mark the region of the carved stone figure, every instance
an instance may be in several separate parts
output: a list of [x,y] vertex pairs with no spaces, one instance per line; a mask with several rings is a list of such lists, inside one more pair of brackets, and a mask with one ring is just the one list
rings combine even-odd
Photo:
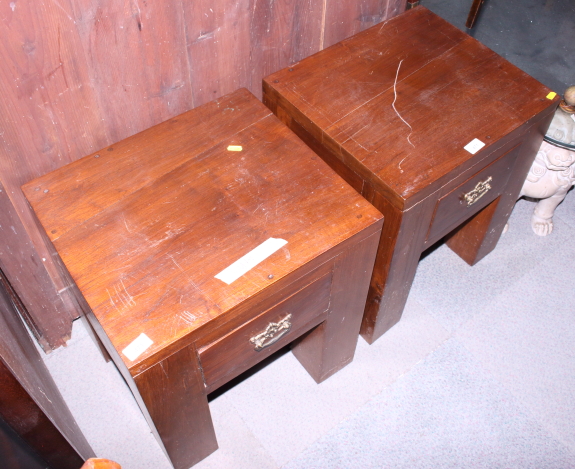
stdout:
[[531,221],[532,230],[538,235],[545,236],[551,233],[553,228],[552,220],[555,209],[564,199],[567,193],[575,183],[575,85],[566,89],[564,98],[556,112],[524,184],[520,195],[540,199],[535,208]]

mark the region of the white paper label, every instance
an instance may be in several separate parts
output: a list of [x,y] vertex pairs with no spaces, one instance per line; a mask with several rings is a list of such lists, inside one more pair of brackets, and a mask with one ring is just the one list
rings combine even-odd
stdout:
[[485,146],[485,143],[476,138],[469,143],[463,148],[469,152],[469,153],[474,154],[478,151]]
[[243,275],[281,248],[287,244],[287,240],[270,238],[239,259],[215,276],[215,277],[229,285]]
[[154,343],[146,334],[142,333],[140,335],[125,348],[124,348],[122,352],[130,361],[134,361],[146,350]]

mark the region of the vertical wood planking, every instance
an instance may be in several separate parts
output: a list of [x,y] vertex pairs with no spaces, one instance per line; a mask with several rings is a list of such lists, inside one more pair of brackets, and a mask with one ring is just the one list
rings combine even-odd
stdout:
[[251,85],[255,94],[261,99],[262,89],[261,81],[263,77],[292,64],[320,50],[323,13],[323,3],[316,0],[282,0],[278,1],[270,0],[260,1],[255,8],[250,32],[251,44]]
[[71,319],[60,295],[44,266],[43,258],[36,251],[18,215],[7,194],[4,186],[0,182],[0,269],[10,278],[12,286],[18,293],[27,310],[22,312],[29,328],[33,333],[41,346],[47,351],[57,347],[65,345],[65,340],[69,339],[71,334]]
[[147,0],[72,0],[74,16],[85,57],[91,86],[94,90],[104,125],[109,136],[106,145],[118,141],[188,110],[194,106],[189,77],[188,59],[185,53],[186,41],[182,1],[155,2]]
[[4,63],[0,70],[0,90],[2,97],[0,108],[3,118],[1,129],[4,151],[8,153],[7,158],[2,158],[2,177],[5,184],[21,184],[33,177],[44,174],[88,153],[108,138],[101,124],[101,115],[92,89],[89,85],[88,73],[74,19],[70,15],[71,9],[64,0],[59,7],[52,1],[21,0],[13,3],[1,2],[1,11],[4,21],[0,21],[0,55]]
[[30,215],[29,209],[19,188],[22,183],[59,167],[96,148],[109,139],[101,123],[100,112],[89,79],[75,22],[70,14],[71,8],[65,0],[60,3],[22,0],[17,2],[0,2],[0,56],[4,64],[0,69],[0,113],[3,118],[0,124],[0,176],[10,207],[5,204],[2,214],[4,222],[9,211],[17,232],[5,249],[17,254],[21,259],[14,259],[14,255],[2,257],[3,266],[39,328],[40,335],[47,341],[42,343],[44,347],[55,348],[70,334],[71,320],[76,314],[70,306],[66,307],[58,292],[64,287]]
[[387,7],[385,17],[382,19],[389,19],[405,11],[407,6],[407,0],[387,0]]
[[[66,284],[60,277],[20,190],[20,185],[79,158],[201,104],[244,86],[261,98],[261,78],[405,9],[405,0],[170,0],[160,3],[147,0],[0,0],[0,107],[0,181],[4,187],[9,216],[17,218],[18,236],[10,237],[9,248],[23,260],[8,256],[0,261],[37,325],[45,348],[57,348],[70,332],[70,321],[79,314],[65,292]],[[36,292],[24,292],[24,285]]]
[[326,7],[323,46],[325,48],[368,28],[384,20],[403,12],[405,9],[406,0],[362,0],[352,1],[330,0],[324,0]]
[[319,50],[321,41],[322,2],[315,0],[241,0],[232,3],[228,0],[202,0],[185,3],[192,85],[197,106],[244,86],[261,99],[261,81],[262,77],[291,64]]
[[186,25],[187,43],[192,91],[194,96],[194,104],[198,106],[243,86],[250,88],[249,83],[250,72],[248,67],[250,54],[249,48],[250,40],[249,31],[253,0],[239,0],[231,2],[227,0],[183,0],[184,14]]

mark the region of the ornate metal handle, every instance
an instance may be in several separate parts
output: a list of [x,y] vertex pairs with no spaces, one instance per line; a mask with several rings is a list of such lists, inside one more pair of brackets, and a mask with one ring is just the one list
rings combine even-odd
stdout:
[[250,339],[250,343],[255,344],[255,351],[259,351],[273,344],[279,340],[290,331],[292,325],[291,322],[292,314],[288,314],[284,319],[276,323],[271,323],[267,326],[266,330]]
[[474,189],[467,193],[463,195],[463,199],[467,202],[468,207],[472,205],[478,201],[482,197],[491,189],[491,185],[489,184],[492,180],[491,175],[487,180],[478,182]]

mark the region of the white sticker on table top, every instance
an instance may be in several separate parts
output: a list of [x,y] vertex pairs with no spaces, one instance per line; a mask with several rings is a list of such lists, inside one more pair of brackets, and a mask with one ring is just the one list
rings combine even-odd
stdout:
[[465,150],[472,154],[474,154],[478,151],[485,146],[485,143],[476,138],[475,138],[464,147]]
[[134,361],[152,345],[153,341],[145,334],[141,333],[138,337],[131,342],[127,347],[122,350],[122,352],[130,361]]
[[273,238],[270,238],[265,241],[216,275],[215,277],[229,285],[277,251],[288,243],[286,240]]

